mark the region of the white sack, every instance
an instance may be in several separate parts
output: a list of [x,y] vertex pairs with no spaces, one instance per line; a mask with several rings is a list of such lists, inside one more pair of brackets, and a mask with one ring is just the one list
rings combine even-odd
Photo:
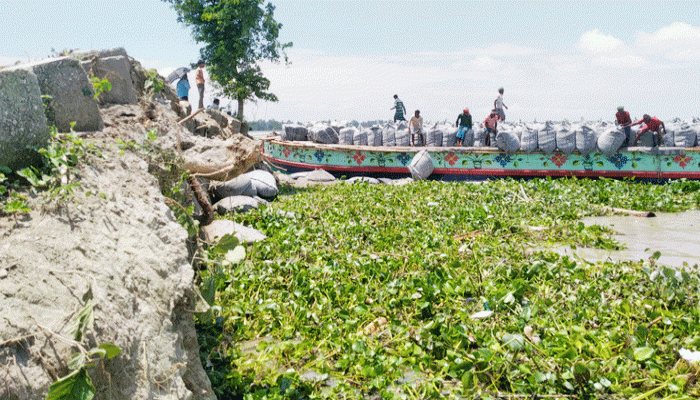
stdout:
[[408,167],[410,173],[413,179],[417,180],[421,180],[425,179],[431,175],[434,169],[433,163],[432,159],[427,150],[420,150],[414,157]]

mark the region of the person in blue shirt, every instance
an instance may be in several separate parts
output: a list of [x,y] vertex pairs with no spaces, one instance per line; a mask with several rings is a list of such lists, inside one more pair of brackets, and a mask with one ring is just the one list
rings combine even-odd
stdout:
[[187,101],[188,101],[188,95],[190,88],[190,86],[187,75],[186,73],[178,82],[176,86],[177,96],[181,99]]

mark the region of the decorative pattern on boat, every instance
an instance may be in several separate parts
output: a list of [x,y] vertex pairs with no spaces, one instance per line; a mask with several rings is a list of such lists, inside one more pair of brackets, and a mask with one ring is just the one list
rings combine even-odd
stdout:
[[[574,153],[568,154],[557,152],[552,154],[534,153],[530,154],[522,153],[511,154],[501,153],[452,151],[446,149],[442,151],[430,151],[435,168],[458,171],[467,169],[486,170],[588,171],[635,172],[655,171],[660,172],[700,172],[700,154],[691,153],[683,155],[656,155],[643,152],[621,152],[608,156],[601,153],[592,153],[585,155]],[[416,148],[406,152],[396,151],[382,151],[374,149],[324,149],[290,146],[280,143],[265,141],[265,155],[283,161],[322,166],[355,167],[406,168],[413,157],[420,149]]]

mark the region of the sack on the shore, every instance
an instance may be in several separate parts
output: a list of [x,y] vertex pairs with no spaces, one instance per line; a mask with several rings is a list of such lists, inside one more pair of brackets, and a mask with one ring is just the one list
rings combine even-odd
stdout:
[[449,126],[443,126],[442,129],[438,129],[442,132],[442,147],[451,147],[455,146],[457,140],[456,135],[458,130],[453,127]]
[[312,141],[316,143],[325,144],[339,144],[339,138],[337,133],[331,126],[323,125],[319,124],[314,126],[308,130],[308,138]]
[[560,129],[556,131],[555,137],[557,150],[563,153],[568,154],[572,153],[576,147],[576,134],[575,132],[568,123],[564,123]]
[[343,145],[353,145],[353,140],[354,136],[357,131],[357,128],[353,127],[348,127],[340,130],[339,135],[339,143]]
[[434,169],[433,163],[432,159],[427,150],[420,150],[414,157],[411,161],[408,167],[410,173],[413,179],[418,180],[423,180],[430,176]]
[[512,131],[501,131],[497,133],[495,141],[496,147],[505,152],[511,154],[517,152],[520,147],[520,142],[516,133]]
[[383,136],[381,127],[377,126],[373,126],[367,130],[367,141],[369,146],[382,146],[383,139],[382,136]]
[[281,139],[285,141],[306,141],[308,138],[308,130],[306,127],[299,125],[284,125],[281,134]]
[[539,130],[538,135],[538,148],[545,153],[551,153],[555,151],[556,147],[556,132],[552,123],[548,121],[543,128]]
[[686,123],[684,123],[677,128],[679,129],[674,132],[675,147],[680,147],[687,148],[696,146],[697,137],[697,133],[698,127],[694,127]]
[[527,153],[531,153],[538,149],[538,130],[534,129],[530,129],[526,127],[523,128],[521,137],[520,148],[521,150]]
[[620,148],[624,142],[626,138],[624,131],[616,128],[609,128],[600,135],[598,139],[598,147],[603,154],[610,156],[616,153]]
[[255,189],[257,196],[267,199],[276,197],[279,191],[274,175],[269,172],[262,170],[255,170],[242,175],[241,178],[249,180],[253,188]]
[[392,124],[388,124],[386,125],[385,125],[382,131],[382,138],[383,146],[396,146],[395,129],[395,128]]
[[357,130],[354,134],[353,139],[353,144],[356,146],[367,146],[368,144],[368,134],[369,128],[365,128],[361,130]]
[[581,154],[586,155],[596,150],[597,137],[596,136],[595,131],[586,125],[582,125],[575,130],[576,140],[576,148]]
[[233,196],[247,196],[252,197],[257,195],[257,188],[253,187],[251,180],[241,175],[223,183],[220,183],[212,181],[210,184],[210,191],[214,199],[221,199]]

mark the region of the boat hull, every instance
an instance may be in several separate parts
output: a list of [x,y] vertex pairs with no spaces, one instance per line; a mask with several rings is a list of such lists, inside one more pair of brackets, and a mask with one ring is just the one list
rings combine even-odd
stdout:
[[410,176],[408,165],[415,154],[423,149],[427,149],[433,160],[434,169],[432,178],[443,180],[469,180],[502,177],[563,177],[572,176],[590,178],[635,178],[647,180],[688,179],[700,179],[700,151],[696,148],[689,149],[677,148],[631,148],[609,156],[596,152],[585,155],[578,153],[567,154],[559,152],[549,154],[518,152],[514,154],[507,154],[493,148],[439,147],[384,147],[325,145],[308,142],[288,142],[275,139],[265,139],[263,153],[268,160],[292,172],[323,169],[336,175],[354,176],[358,175],[396,178]]

